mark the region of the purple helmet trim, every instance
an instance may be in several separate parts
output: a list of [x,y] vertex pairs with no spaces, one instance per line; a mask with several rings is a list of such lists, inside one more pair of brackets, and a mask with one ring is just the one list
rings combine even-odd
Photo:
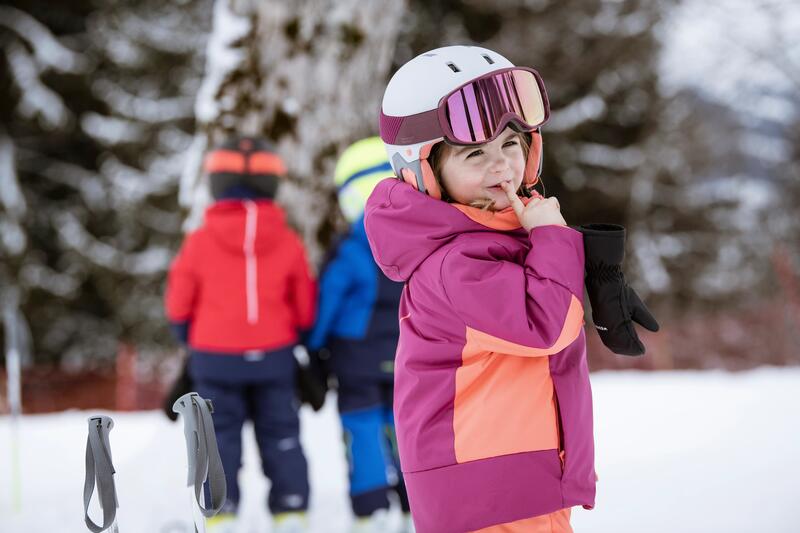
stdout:
[[380,135],[385,144],[396,145],[410,145],[438,138],[444,136],[437,114],[437,108],[425,112],[403,117],[385,115],[381,109],[380,116]]

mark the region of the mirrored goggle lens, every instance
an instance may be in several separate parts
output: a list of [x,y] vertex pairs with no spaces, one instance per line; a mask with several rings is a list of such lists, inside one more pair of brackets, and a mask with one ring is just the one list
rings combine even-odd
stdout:
[[546,117],[544,100],[534,74],[525,70],[511,70],[475,81],[463,87],[449,96],[445,103],[445,114],[453,134],[453,141],[467,143],[481,143],[492,139],[509,114],[532,129],[542,124]]

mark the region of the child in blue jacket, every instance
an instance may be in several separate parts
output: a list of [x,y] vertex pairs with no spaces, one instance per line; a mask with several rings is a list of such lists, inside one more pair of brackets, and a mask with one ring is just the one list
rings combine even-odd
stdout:
[[366,200],[376,184],[392,172],[382,141],[377,136],[356,142],[342,154],[335,171],[338,202],[345,217],[351,225],[349,231],[339,243],[321,274],[318,316],[307,342],[311,352],[324,347],[330,352],[329,365],[338,382],[338,405],[342,423],[349,467],[350,497],[356,520],[354,531],[385,531],[390,491],[397,491],[404,513],[409,510],[396,452],[392,406],[395,350],[399,331],[397,311],[403,285],[389,280],[374,263],[364,228],[363,213]]

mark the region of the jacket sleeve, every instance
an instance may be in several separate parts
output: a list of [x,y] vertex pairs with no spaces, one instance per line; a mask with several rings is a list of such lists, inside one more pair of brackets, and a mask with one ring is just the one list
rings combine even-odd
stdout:
[[497,258],[483,254],[477,256],[466,248],[458,245],[449,251],[442,263],[441,277],[445,292],[455,312],[466,325],[467,350],[488,351],[519,356],[545,356],[560,352],[578,337],[583,327],[583,304],[584,253],[581,233],[563,226],[542,226],[532,230],[529,236],[531,247],[522,264],[507,260],[507,253],[500,253]]
[[316,313],[317,299],[317,289],[316,282],[309,265],[303,245],[298,238],[298,251],[296,255],[294,267],[289,279],[289,296],[296,326],[301,333],[306,332],[313,325]]
[[178,340],[183,343],[188,342],[188,332],[194,312],[199,285],[197,275],[193,268],[192,251],[193,236],[189,235],[184,243],[169,269],[165,297],[165,313],[171,325],[173,332]]
[[327,266],[321,277],[320,282],[319,307],[316,321],[307,341],[308,349],[316,350],[324,346],[334,321],[338,314],[342,301],[353,283],[352,269],[348,267],[348,261],[340,252]]

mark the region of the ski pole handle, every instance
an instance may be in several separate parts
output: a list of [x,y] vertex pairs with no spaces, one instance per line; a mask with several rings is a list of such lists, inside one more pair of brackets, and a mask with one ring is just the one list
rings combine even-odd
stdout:
[[[109,439],[109,434],[114,425],[113,420],[107,416],[97,416],[88,418],[88,434],[86,450],[86,468],[84,488],[84,494],[85,523],[92,533],[99,533],[108,529],[113,525],[116,532],[115,520],[118,504],[113,475],[115,471],[112,462]],[[93,491],[97,486],[98,499],[102,510],[103,518],[103,525],[98,525],[89,517],[88,510]]]
[[[187,449],[188,469],[187,486],[194,486],[194,494],[195,500],[203,516],[208,517],[216,515],[222,507],[226,498],[226,481],[217,444],[212,417],[213,407],[211,401],[201,397],[195,392],[190,392],[180,397],[173,406],[173,411],[181,415],[184,422],[184,433]],[[210,503],[206,507],[201,496],[203,484],[207,480],[209,484]]]

